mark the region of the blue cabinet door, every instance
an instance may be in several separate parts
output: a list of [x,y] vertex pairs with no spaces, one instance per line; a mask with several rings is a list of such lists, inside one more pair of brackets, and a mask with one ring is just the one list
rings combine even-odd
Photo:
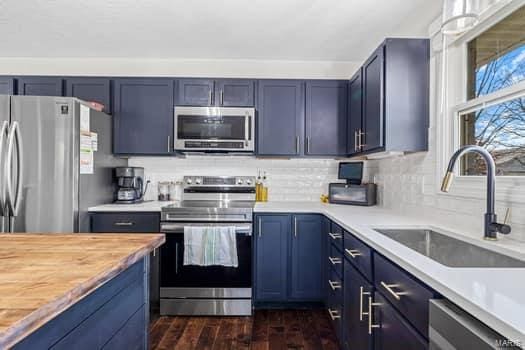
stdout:
[[17,94],[20,95],[47,96],[63,96],[63,82],[62,78],[52,77],[21,77],[17,79]]
[[290,215],[258,215],[255,222],[256,226],[255,243],[255,297],[257,301],[286,301],[287,297],[287,274],[288,240],[291,228]]
[[322,296],[322,287],[321,283],[322,273],[322,258],[323,252],[321,248],[323,239],[321,216],[313,214],[307,215],[294,215],[292,219],[293,221],[292,233],[290,237],[291,241],[291,268],[290,291],[290,298],[297,300],[321,300]]
[[376,292],[374,296],[374,302],[379,305],[373,307],[373,323],[380,327],[374,329],[374,350],[388,350],[392,349],[413,350],[424,350],[428,349],[428,344],[426,340],[420,336],[418,332],[409,325],[406,321],[389,303],[386,299],[382,297],[380,293]]
[[305,131],[305,155],[324,156],[345,155],[347,146],[347,108],[348,106],[347,83],[342,81],[310,81],[306,83],[306,108]]
[[361,69],[359,69],[357,73],[351,79],[348,86],[348,99],[349,97],[348,106],[349,106],[348,113],[348,119],[347,134],[348,140],[347,147],[348,155],[353,155],[361,152],[360,142],[362,135],[362,102],[363,94]]
[[173,79],[129,79],[123,78],[114,80],[114,153],[121,154],[170,154],[173,149],[173,112],[174,108],[173,97]]
[[190,106],[210,106],[214,105],[214,80],[208,79],[178,79],[178,90],[177,105]]
[[347,261],[344,262],[344,302],[343,325],[344,349],[351,349],[372,350],[372,337],[368,332],[368,317],[366,313],[368,312],[369,297],[373,297],[373,285],[369,282],[356,270],[354,266]]
[[302,133],[304,122],[304,86],[303,82],[294,80],[261,80],[258,84],[258,108],[257,123],[258,127],[257,152],[258,155],[278,156],[296,156],[302,154]]
[[66,78],[66,96],[75,97],[88,102],[96,102],[104,105],[104,113],[111,113],[110,84],[110,79],[104,78]]
[[3,95],[11,95],[15,93],[15,82],[14,78],[10,77],[0,77],[0,94]]
[[384,45],[381,45],[364,64],[362,69],[363,79],[363,125],[364,133],[362,141],[364,151],[369,151],[383,148],[384,146],[384,64]]
[[215,87],[215,104],[220,106],[229,107],[252,107],[255,105],[254,100],[254,90],[255,82],[252,80],[238,79],[216,80]]

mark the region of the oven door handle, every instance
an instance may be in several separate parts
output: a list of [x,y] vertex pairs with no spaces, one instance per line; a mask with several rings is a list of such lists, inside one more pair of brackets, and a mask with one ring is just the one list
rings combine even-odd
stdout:
[[170,233],[184,233],[184,226],[200,226],[204,227],[211,226],[215,227],[218,226],[234,226],[237,234],[244,234],[250,236],[252,235],[252,224],[240,225],[233,225],[225,223],[226,224],[191,224],[169,223],[161,223],[161,232],[169,234]]

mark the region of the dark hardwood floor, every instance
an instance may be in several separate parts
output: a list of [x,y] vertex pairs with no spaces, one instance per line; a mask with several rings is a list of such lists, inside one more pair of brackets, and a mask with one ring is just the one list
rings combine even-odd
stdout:
[[255,350],[264,349],[270,350],[279,349],[338,349],[335,334],[325,310],[317,309],[315,310],[256,310],[254,317],[160,317],[151,324],[150,331],[150,346],[151,350],[180,349],[251,349]]

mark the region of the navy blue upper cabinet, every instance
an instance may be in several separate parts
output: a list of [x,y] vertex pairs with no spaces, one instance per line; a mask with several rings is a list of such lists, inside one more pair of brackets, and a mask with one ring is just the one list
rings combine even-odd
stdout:
[[227,107],[252,107],[255,105],[254,100],[254,89],[255,83],[253,80],[235,79],[230,79],[226,80],[218,80],[215,84],[215,105]]
[[305,152],[306,155],[322,156],[345,155],[347,150],[347,110],[348,104],[347,83],[340,81],[307,81],[306,86]]
[[361,69],[353,76],[348,85],[348,116],[347,135],[348,139],[347,148],[348,154],[352,155],[360,152],[359,139],[362,135],[362,100],[363,96],[362,79]]
[[194,106],[210,106],[214,104],[214,80],[208,79],[178,79],[178,92],[177,105]]
[[178,84],[177,105],[194,106],[213,106],[236,107],[254,107],[254,89],[255,83],[253,80],[239,79],[218,79],[220,80],[194,78],[196,79],[179,79]]
[[276,156],[297,156],[301,154],[302,150],[302,133],[304,122],[304,84],[302,81],[290,80],[261,80],[258,84],[258,112],[257,121],[258,125],[257,152],[258,155]]
[[17,94],[20,95],[47,96],[63,96],[63,79],[55,77],[21,77],[17,79]]
[[173,79],[131,79],[123,78],[114,80],[114,153],[121,154],[170,154],[173,149],[173,115],[174,105],[173,98],[174,94]]
[[285,301],[287,297],[287,276],[288,242],[291,228],[289,215],[257,215],[255,219],[256,232],[255,237],[255,298],[259,301]]
[[66,96],[75,97],[90,102],[96,102],[104,105],[104,113],[111,113],[110,83],[110,79],[106,78],[85,78],[66,78]]
[[291,275],[290,296],[292,299],[309,300],[322,300],[322,287],[321,283],[322,273],[322,260],[323,250],[321,249],[324,236],[322,234],[322,221],[320,215],[294,215],[292,219],[293,223],[291,239]]
[[380,46],[365,63],[363,67],[363,81],[364,91],[363,102],[364,138],[361,145],[364,151],[368,151],[377,149],[383,147],[384,143],[383,128],[384,117],[383,102],[384,46]]
[[0,77],[0,94],[5,95],[11,95],[15,93],[15,79],[11,77]]
[[[430,51],[428,39],[389,38],[384,41],[365,62],[361,69],[350,82],[350,96],[360,96],[357,92],[362,85],[362,107],[359,106],[359,100],[350,99],[348,154],[352,155],[385,151],[398,152],[415,152],[428,150],[429,90],[429,59]],[[359,120],[360,107],[362,110],[361,127]]]

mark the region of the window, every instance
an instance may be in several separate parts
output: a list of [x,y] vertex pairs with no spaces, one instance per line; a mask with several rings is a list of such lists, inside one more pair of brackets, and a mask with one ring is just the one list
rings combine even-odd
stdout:
[[[475,144],[485,148],[491,153],[495,160],[497,169],[497,175],[510,176],[520,176],[525,175],[525,85],[519,83],[525,81],[525,7],[522,7],[472,40],[467,45],[467,97],[470,102],[468,108],[458,112],[459,120],[459,138],[461,145]],[[462,158],[461,175],[483,175],[486,171],[484,162],[478,155],[470,154]],[[505,89],[513,86],[519,88],[523,86],[522,91],[514,89]]]

